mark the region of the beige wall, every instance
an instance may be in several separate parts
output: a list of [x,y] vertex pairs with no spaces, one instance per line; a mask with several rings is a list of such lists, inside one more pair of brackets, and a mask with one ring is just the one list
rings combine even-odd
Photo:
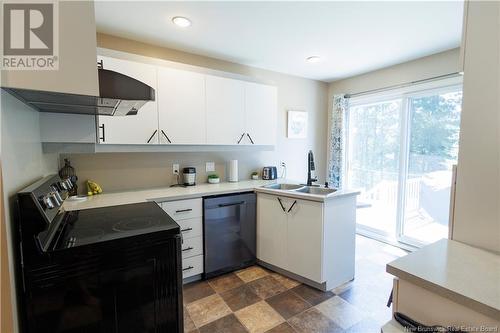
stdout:
[[[323,82],[296,77],[196,55],[107,35],[97,34],[98,47],[108,49],[106,54],[133,60],[153,61],[142,56],[177,62],[196,67],[190,67],[191,70],[206,71],[206,68],[238,75],[242,75],[249,79],[268,83],[278,86],[278,131],[276,151],[226,151],[195,153],[124,153],[102,154],[74,154],[69,156],[82,183],[87,179],[92,179],[100,183],[108,191],[169,185],[173,183],[172,172],[172,162],[180,163],[181,167],[191,165],[197,167],[200,182],[206,182],[205,169],[205,162],[214,161],[218,172],[224,176],[226,162],[232,159],[239,159],[239,179],[248,179],[251,171],[259,170],[266,165],[278,165],[283,160],[287,165],[287,177],[304,182],[307,176],[307,153],[311,148],[314,152],[320,181],[324,182],[326,170],[326,151],[327,95],[328,85]],[[286,139],[286,111],[291,109],[308,111],[309,115],[308,139]]]
[[500,4],[496,2],[475,2],[471,1],[468,6],[467,25],[465,48],[463,110],[461,118],[461,129],[457,176],[455,207],[455,218],[453,230],[453,239],[500,253],[500,96],[500,50]]
[[[3,192],[3,202],[5,210],[5,226],[1,227],[6,229],[7,248],[10,272],[13,273],[12,246],[11,240],[14,211],[14,202],[16,193],[24,187],[39,179],[44,175],[57,172],[57,156],[44,154],[41,146],[39,124],[39,113],[24,104],[6,92],[1,91],[1,153]],[[10,291],[13,303],[15,304],[13,287]],[[14,285],[14,277],[10,274],[11,287]],[[2,277],[2,289],[9,286],[4,286]]]
[[329,88],[329,95],[331,98],[334,94],[341,93],[348,93],[352,94],[369,90],[383,88],[399,84],[403,84],[456,72],[460,71],[459,60],[459,56],[460,50],[457,48],[429,56],[364,74],[341,80],[330,83]]

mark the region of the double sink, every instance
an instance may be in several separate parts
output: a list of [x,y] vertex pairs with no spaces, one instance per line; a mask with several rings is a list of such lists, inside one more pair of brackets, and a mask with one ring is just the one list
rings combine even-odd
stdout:
[[297,192],[315,195],[326,196],[333,194],[337,189],[319,187],[309,186],[297,184],[289,184],[283,183],[281,184],[272,184],[263,186],[264,188],[284,191],[288,191]]

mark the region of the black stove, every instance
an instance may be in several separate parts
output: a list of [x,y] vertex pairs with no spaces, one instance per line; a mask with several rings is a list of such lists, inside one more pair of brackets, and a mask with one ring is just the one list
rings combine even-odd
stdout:
[[181,237],[180,228],[171,217],[154,202],[149,202],[83,210],[65,211],[62,207],[72,183],[64,181],[55,175],[42,179],[18,193],[19,217],[17,222],[19,249],[17,256],[17,287],[22,332],[120,332],[183,332],[181,250]]
[[54,250],[105,242],[121,238],[132,237],[156,232],[177,233],[179,227],[155,202],[147,202],[145,203],[131,204],[116,206],[73,211],[65,212],[63,220],[64,227],[59,238],[54,244]]

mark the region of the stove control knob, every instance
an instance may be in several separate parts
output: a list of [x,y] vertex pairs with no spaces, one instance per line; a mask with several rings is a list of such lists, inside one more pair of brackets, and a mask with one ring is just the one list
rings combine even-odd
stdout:
[[53,204],[58,207],[62,204],[62,199],[58,194],[57,192],[50,192],[48,195],[48,197]]
[[58,201],[61,203],[63,202],[63,200],[59,192],[57,191],[55,191],[53,192],[55,197],[57,200]]
[[43,196],[40,201],[41,201],[41,203],[44,207],[46,209],[51,209],[55,208],[55,206],[52,200],[49,196],[50,195],[45,195],[47,196]]

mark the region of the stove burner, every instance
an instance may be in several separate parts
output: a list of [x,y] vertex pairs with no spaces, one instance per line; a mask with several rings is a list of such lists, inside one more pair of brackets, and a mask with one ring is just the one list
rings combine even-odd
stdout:
[[156,226],[160,224],[160,220],[153,220],[149,217],[139,217],[137,218],[130,218],[126,220],[121,221],[115,224],[112,228],[115,231],[128,231],[140,229],[148,228]]

